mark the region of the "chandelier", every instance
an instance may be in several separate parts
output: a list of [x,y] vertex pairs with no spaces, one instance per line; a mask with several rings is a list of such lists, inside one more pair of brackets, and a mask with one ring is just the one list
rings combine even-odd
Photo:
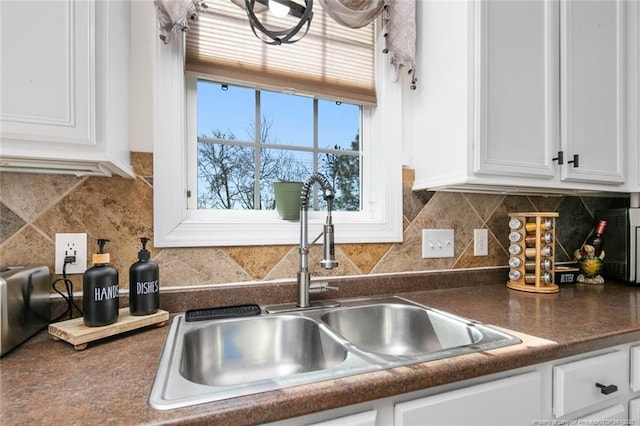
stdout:
[[[267,44],[274,45],[280,45],[284,43],[294,43],[298,41],[306,35],[309,29],[313,15],[313,0],[296,1],[292,0],[245,0],[246,11],[252,31],[260,40]],[[294,24],[291,27],[283,29],[277,29],[267,28],[257,17],[256,12],[263,13],[268,8],[270,14],[274,15],[276,18],[285,19],[295,18]],[[300,32],[303,27],[305,32]],[[255,7],[258,2],[258,8]]]

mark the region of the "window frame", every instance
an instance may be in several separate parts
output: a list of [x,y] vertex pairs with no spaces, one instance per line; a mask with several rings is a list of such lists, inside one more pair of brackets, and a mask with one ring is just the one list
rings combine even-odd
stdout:
[[[188,93],[187,77],[184,68],[184,44],[176,40],[166,45],[161,42],[156,33],[155,40],[153,100],[154,215],[154,247],[238,246],[296,244],[300,237],[300,223],[281,220],[273,210],[222,211],[217,209],[212,218],[211,211],[188,209],[187,194],[189,189],[187,137],[197,136],[196,115],[186,115],[186,101],[195,102],[195,93]],[[376,41],[376,63],[378,95],[378,107],[364,108],[362,137],[369,149],[364,149],[362,160],[362,178],[363,204],[361,212],[334,212],[335,243],[364,243],[401,242],[403,231],[402,200],[402,85],[392,83],[392,69],[385,55],[380,55],[380,41]],[[325,212],[309,212],[309,235],[314,236],[321,232],[325,217]]]

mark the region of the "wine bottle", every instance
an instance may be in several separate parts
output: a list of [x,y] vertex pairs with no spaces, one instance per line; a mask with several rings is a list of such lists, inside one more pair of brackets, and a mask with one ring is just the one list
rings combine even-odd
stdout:
[[586,250],[585,251],[585,246],[592,246],[594,249],[593,256],[599,257],[603,251],[605,242],[603,234],[607,224],[607,222],[603,220],[600,220],[596,228],[595,232],[588,237],[581,251],[582,256],[587,256],[588,254]]

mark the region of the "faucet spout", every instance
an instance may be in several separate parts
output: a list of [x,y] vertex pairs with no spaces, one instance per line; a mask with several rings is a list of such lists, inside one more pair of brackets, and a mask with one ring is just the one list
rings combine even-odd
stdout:
[[338,266],[338,262],[335,258],[334,231],[331,214],[332,208],[332,203],[335,196],[334,190],[325,176],[320,173],[313,173],[303,185],[301,193],[300,214],[300,224],[301,224],[299,253],[300,253],[300,268],[297,276],[298,292],[298,297],[297,306],[301,308],[306,308],[310,306],[309,300],[309,296],[311,285],[308,264],[309,243],[308,242],[308,208],[310,191],[314,183],[318,183],[322,189],[324,199],[327,203],[327,217],[321,234],[310,244],[312,244],[323,235],[323,258],[319,264],[326,269],[332,269]]

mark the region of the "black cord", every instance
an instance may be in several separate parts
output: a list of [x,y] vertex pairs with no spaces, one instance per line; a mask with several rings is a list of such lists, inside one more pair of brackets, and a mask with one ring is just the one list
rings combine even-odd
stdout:
[[[73,298],[73,284],[70,279],[67,278],[66,271],[66,265],[75,262],[75,256],[67,256],[64,260],[63,267],[62,278],[55,280],[51,285],[53,290],[61,296],[67,303],[67,307],[65,311],[60,315],[51,321],[51,323],[56,322],[63,318],[68,314],[70,320],[73,318],[73,307],[75,307],[82,317],[83,314],[80,308],[78,307]],[[66,295],[61,292],[56,286],[60,282],[64,282],[65,287],[66,291]]]

